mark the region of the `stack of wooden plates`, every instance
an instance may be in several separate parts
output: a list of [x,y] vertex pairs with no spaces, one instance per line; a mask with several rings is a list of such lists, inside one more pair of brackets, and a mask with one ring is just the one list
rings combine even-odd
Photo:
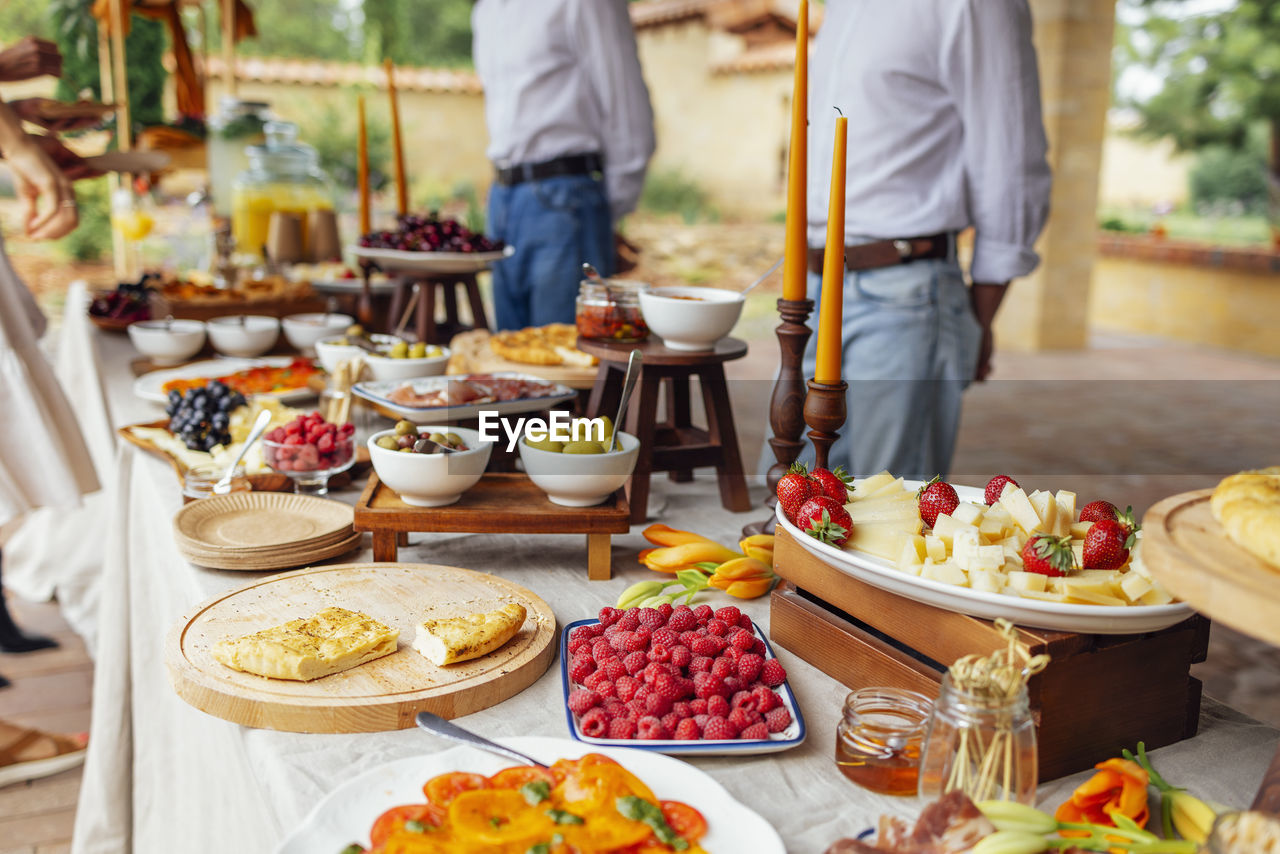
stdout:
[[176,544],[183,557],[197,565],[217,569],[261,571],[301,566],[347,553],[360,545],[361,535],[353,530],[353,508],[343,503],[312,496],[269,492],[249,492],[210,497],[185,505],[174,517],[173,525]]

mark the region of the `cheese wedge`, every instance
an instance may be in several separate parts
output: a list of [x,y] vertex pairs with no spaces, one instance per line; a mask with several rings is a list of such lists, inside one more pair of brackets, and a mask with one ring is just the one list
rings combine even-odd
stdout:
[[214,658],[227,667],[269,678],[298,681],[310,681],[349,669],[396,651],[399,632],[364,614],[330,606],[307,619],[298,619],[239,638],[220,641],[211,649]]
[[526,619],[526,609],[518,603],[510,603],[498,609],[459,617],[424,621],[418,625],[413,648],[439,667],[477,658],[495,651],[517,634]]

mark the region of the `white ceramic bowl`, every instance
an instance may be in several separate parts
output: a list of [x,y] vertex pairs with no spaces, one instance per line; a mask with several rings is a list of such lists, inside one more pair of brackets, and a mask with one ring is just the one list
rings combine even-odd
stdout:
[[[339,335],[321,339],[314,343],[318,359],[327,372],[334,373],[339,363],[359,356],[363,357],[368,367],[368,373],[373,381],[380,381],[413,379],[444,374],[450,355],[449,348],[442,348],[443,354],[439,356],[411,359],[396,359],[371,353],[353,345],[336,343],[344,337]],[[394,336],[374,333],[368,337],[377,346],[388,346],[398,339]]]
[[307,313],[287,316],[282,321],[282,328],[287,341],[291,346],[305,354],[313,354],[317,341],[342,332],[354,323],[354,318],[344,314]]
[[227,356],[249,358],[264,354],[274,346],[279,337],[280,323],[277,317],[254,315],[230,315],[210,319],[206,324],[209,338],[215,350]]
[[206,326],[200,320],[176,319],[171,321],[157,320],[142,321],[131,323],[127,328],[128,335],[137,350],[147,356],[157,365],[174,365],[188,360],[203,348],[206,337]]
[[400,495],[403,502],[414,506],[435,507],[453,504],[480,479],[488,463],[494,442],[481,442],[477,430],[459,427],[418,425],[419,432],[454,432],[462,438],[469,450],[448,454],[422,454],[391,451],[375,444],[380,437],[394,434],[394,430],[384,430],[369,436],[368,445],[372,464],[380,480]]
[[662,338],[666,346],[674,350],[701,351],[713,349],[716,343],[730,332],[739,319],[745,300],[739,292],[713,288],[690,286],[671,286],[645,290],[640,293],[639,298],[642,314],[651,331]]
[[560,505],[574,507],[594,506],[603,502],[628,480],[635,466],[639,451],[639,441],[634,435],[618,431],[618,438],[621,449],[608,454],[565,454],[529,447],[522,439],[518,444],[520,458],[530,479],[547,494],[549,500]]

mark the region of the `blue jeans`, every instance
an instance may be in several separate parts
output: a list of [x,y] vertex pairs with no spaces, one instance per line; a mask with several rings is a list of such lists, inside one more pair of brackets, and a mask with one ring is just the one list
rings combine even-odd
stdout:
[[557,322],[573,323],[583,261],[590,263],[605,276],[612,275],[614,254],[611,214],[602,181],[583,175],[524,182],[510,187],[495,183],[490,190],[488,202],[488,229],[491,236],[513,246],[516,254],[493,265],[493,288],[496,326],[500,331]]
[[[852,474],[863,476],[883,470],[915,480],[949,472],[959,426],[962,394],[974,376],[981,340],[981,329],[973,313],[961,270],[953,260],[925,260],[903,265],[845,274],[843,324],[843,377],[847,382],[847,421],[830,453],[830,468],[841,465]],[[805,378],[813,378],[816,359],[816,333],[810,339],[804,358]],[[808,275],[808,296],[818,301],[820,292],[820,275]],[[811,446],[801,453],[800,460],[811,463],[814,454]],[[766,443],[766,466],[774,462]],[[817,307],[810,325],[816,330]]]

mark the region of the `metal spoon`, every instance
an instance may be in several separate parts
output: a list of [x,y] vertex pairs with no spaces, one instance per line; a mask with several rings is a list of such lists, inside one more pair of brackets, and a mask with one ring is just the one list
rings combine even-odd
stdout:
[[583,262],[582,267],[583,274],[589,279],[604,281],[604,277],[588,262]]
[[547,768],[546,764],[510,748],[504,746],[463,728],[433,713],[423,711],[416,714],[416,722],[419,727],[435,735],[487,751],[524,764]]
[[643,359],[641,351],[637,349],[633,349],[630,354],[622,391],[618,412],[613,424],[609,445],[606,449],[606,453],[612,452],[615,447],[620,426],[639,374]]
[[739,293],[744,296],[772,275],[783,263],[784,259],[780,258],[768,270],[749,286]]
[[449,454],[458,453],[457,449],[452,448],[444,444],[433,441],[429,437],[420,435],[419,439],[414,442],[413,449],[414,453],[436,453]]
[[258,439],[266,429],[270,422],[272,415],[269,410],[264,410],[259,413],[249,434],[240,452],[219,481],[215,483],[212,490],[213,494],[225,494],[229,492],[232,478],[237,467],[243,459],[249,449]]

